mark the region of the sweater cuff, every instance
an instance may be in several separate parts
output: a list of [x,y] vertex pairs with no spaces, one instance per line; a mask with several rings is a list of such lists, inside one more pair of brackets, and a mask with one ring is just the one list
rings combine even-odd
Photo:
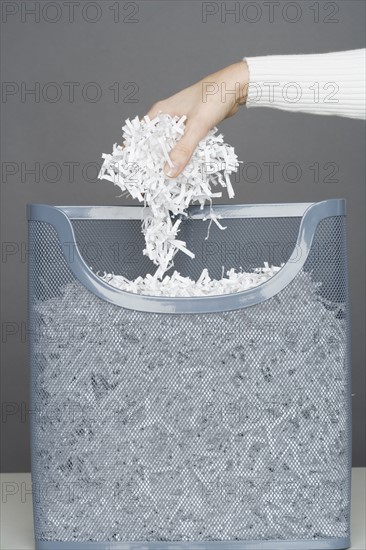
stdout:
[[355,118],[365,118],[365,49],[355,50],[322,54],[275,55],[271,56],[245,57],[249,72],[249,84],[247,100],[247,107],[270,107],[290,111],[298,111],[319,114],[345,116]]

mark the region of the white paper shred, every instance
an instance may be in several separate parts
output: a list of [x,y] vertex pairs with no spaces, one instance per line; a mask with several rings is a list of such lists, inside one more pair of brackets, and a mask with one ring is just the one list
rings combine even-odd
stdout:
[[104,161],[98,178],[111,181],[139,201],[144,203],[144,215],[142,228],[146,245],[144,252],[158,267],[156,277],[161,278],[167,270],[173,266],[174,255],[180,250],[192,257],[195,257],[186,247],[186,243],[178,239],[180,220],[172,220],[172,216],[186,215],[186,209],[192,203],[198,203],[203,207],[208,202],[211,206],[210,213],[205,219],[210,218],[222,229],[212,209],[212,198],[222,196],[222,192],[213,192],[212,187],[218,184],[227,189],[230,199],[235,195],[230,180],[230,175],[238,170],[239,162],[233,148],[225,143],[215,127],[198,144],[189,163],[180,175],[174,179],[167,177],[163,169],[165,163],[171,164],[169,152],[184,134],[186,117],[172,117],[166,114],[160,114],[151,120],[147,115],[142,121],[137,117],[131,121],[127,119],[123,129],[123,146],[114,145],[112,154],[103,154]]
[[187,247],[185,242],[178,238],[182,217],[187,215],[186,210],[191,203],[199,203],[202,209],[207,202],[210,206],[209,212],[202,221],[209,220],[207,238],[213,221],[221,230],[227,229],[220,222],[212,207],[212,199],[221,197],[223,193],[211,189],[218,185],[226,189],[230,200],[235,194],[229,176],[238,169],[239,163],[233,147],[225,143],[222,134],[217,134],[217,128],[213,128],[198,144],[189,163],[180,175],[174,179],[167,177],[163,169],[166,162],[172,167],[169,152],[184,134],[186,117],[175,117],[165,114],[160,114],[151,120],[147,115],[142,121],[137,117],[132,120],[127,119],[123,128],[123,146],[114,144],[112,154],[103,154],[104,161],[99,174],[99,178],[111,181],[144,205],[142,229],[145,239],[145,248],[143,252],[158,267],[154,275],[139,277],[132,281],[121,275],[108,273],[98,276],[113,286],[132,293],[162,296],[202,296],[234,293],[257,286],[272,277],[280,268],[276,266],[259,268],[250,273],[231,269],[219,280],[212,279],[205,268],[197,281],[182,276],[176,270],[170,275],[164,274],[174,266],[174,256],[180,250],[193,259],[194,255]]

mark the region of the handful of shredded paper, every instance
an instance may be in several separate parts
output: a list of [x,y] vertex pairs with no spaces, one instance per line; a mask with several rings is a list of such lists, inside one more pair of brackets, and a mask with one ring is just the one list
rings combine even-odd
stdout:
[[187,209],[190,204],[197,203],[203,208],[206,203],[210,204],[209,214],[202,219],[216,223],[220,229],[224,229],[212,207],[212,199],[222,197],[222,191],[213,191],[214,187],[226,188],[230,199],[234,197],[234,191],[229,176],[238,169],[239,162],[233,147],[225,143],[222,134],[217,134],[217,128],[213,128],[198,144],[189,162],[181,174],[176,179],[168,178],[163,169],[165,163],[173,165],[168,153],[184,134],[186,117],[171,116],[167,114],[160,114],[151,120],[147,115],[141,120],[137,117],[131,121],[127,119],[123,129],[123,146],[114,144],[112,154],[102,154],[104,161],[99,174],[99,178],[111,181],[123,191],[127,191],[131,196],[144,204],[144,212],[142,226],[146,247],[143,252],[158,267],[154,275],[149,275],[130,281],[123,276],[105,273],[102,278],[110,284],[126,291],[142,294],[178,296],[214,295],[235,292],[256,286],[269,278],[281,268],[271,267],[259,268],[252,273],[236,272],[232,269],[220,280],[212,280],[205,268],[197,282],[187,277],[183,277],[175,270],[171,276],[163,275],[174,266],[173,258],[179,249],[193,259],[194,255],[186,246],[185,242],[177,238],[182,217],[187,215]]

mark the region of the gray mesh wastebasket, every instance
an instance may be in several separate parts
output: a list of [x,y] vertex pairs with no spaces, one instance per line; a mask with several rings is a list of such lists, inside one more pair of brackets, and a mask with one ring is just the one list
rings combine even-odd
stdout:
[[269,280],[255,288],[229,295],[185,298],[141,296],[114,288],[97,276],[99,271],[120,274],[132,279],[156,270],[144,253],[140,207],[30,205],[28,209],[30,255],[29,268],[32,476],[36,544],[39,549],[189,550],[218,549],[337,549],[349,547],[351,447],[349,324],[344,199],[316,203],[216,206],[226,230],[213,227],[207,240],[207,223],[200,219],[208,213],[193,206],[182,223],[182,237],[195,255],[194,261],[181,253],[176,256],[175,269],[196,279],[206,266],[212,277],[220,278],[224,269],[252,270],[266,262],[284,267]]

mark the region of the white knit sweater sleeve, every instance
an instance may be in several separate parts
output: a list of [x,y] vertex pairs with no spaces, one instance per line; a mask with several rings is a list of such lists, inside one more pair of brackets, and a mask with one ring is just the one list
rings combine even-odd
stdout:
[[247,107],[270,107],[290,111],[297,111],[316,114],[335,115],[361,119],[366,119],[365,74],[365,48],[347,51],[320,54],[274,55],[243,58],[247,63],[249,71],[249,84],[247,102]]

